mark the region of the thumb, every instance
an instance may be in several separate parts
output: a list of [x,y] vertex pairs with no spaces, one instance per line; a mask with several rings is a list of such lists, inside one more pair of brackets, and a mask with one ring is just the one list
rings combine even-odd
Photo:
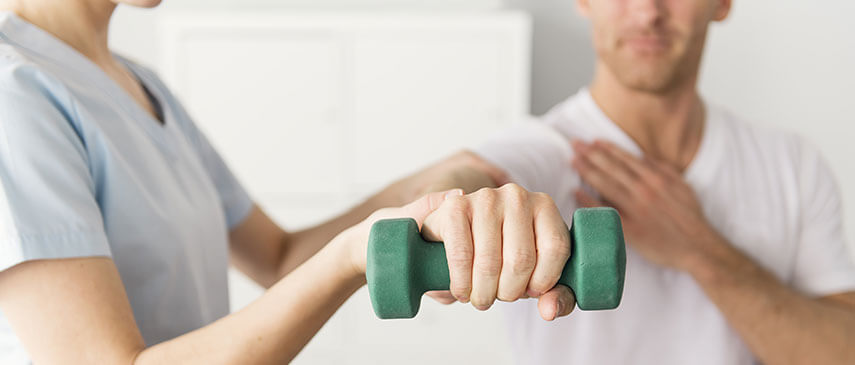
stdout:
[[401,208],[407,216],[415,219],[421,229],[423,223],[428,216],[440,207],[447,197],[464,195],[462,189],[454,189],[450,190],[430,193],[415,201]]
[[538,309],[543,319],[547,321],[551,321],[560,317],[569,315],[574,309],[576,305],[575,297],[572,291],[566,286],[559,284],[538,298]]

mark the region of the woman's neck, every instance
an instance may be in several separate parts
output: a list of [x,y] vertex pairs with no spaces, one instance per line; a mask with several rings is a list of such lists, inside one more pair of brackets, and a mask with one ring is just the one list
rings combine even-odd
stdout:
[[67,44],[97,64],[102,64],[113,61],[108,45],[108,32],[110,19],[117,5],[109,0],[0,0],[0,9],[13,12],[23,19],[46,31]]

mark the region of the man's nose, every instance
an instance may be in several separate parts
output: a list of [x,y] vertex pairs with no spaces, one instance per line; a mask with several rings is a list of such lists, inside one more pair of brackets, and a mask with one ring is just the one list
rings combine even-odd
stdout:
[[658,24],[660,22],[667,16],[667,9],[665,5],[666,0],[627,0],[629,4],[628,8],[628,14],[638,26],[644,26],[646,27]]

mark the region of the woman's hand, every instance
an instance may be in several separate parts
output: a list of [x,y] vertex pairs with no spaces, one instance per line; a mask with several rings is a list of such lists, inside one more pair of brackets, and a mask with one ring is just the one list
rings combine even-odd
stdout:
[[460,188],[446,191],[430,193],[402,207],[380,209],[376,211],[360,223],[340,234],[345,238],[341,241],[346,242],[352,268],[352,275],[364,277],[366,271],[367,251],[367,243],[371,227],[379,220],[395,218],[414,218],[421,229],[426,217],[439,208],[448,197],[460,196],[464,193]]
[[449,265],[451,298],[447,293],[433,293],[442,302],[448,302],[453,298],[464,303],[471,302],[478,310],[487,310],[497,298],[502,301],[514,301],[521,298],[538,297],[540,314],[546,321],[569,314],[575,306],[575,299],[568,287],[555,286],[570,255],[570,239],[568,230],[551,198],[545,194],[529,192],[515,184],[509,184],[497,189],[482,189],[467,196],[459,189],[429,194],[412,203],[400,208],[388,208],[377,211],[367,219],[344,234],[349,236],[351,261],[355,275],[364,275],[365,271],[368,233],[372,224],[380,219],[410,217],[416,220],[425,239],[444,242]]

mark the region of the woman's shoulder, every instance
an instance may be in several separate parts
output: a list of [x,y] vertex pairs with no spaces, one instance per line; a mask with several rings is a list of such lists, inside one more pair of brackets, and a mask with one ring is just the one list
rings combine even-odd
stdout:
[[34,99],[50,101],[54,104],[66,100],[68,91],[66,85],[62,82],[36,57],[32,56],[12,45],[0,41],[0,103],[8,103],[23,99]]

